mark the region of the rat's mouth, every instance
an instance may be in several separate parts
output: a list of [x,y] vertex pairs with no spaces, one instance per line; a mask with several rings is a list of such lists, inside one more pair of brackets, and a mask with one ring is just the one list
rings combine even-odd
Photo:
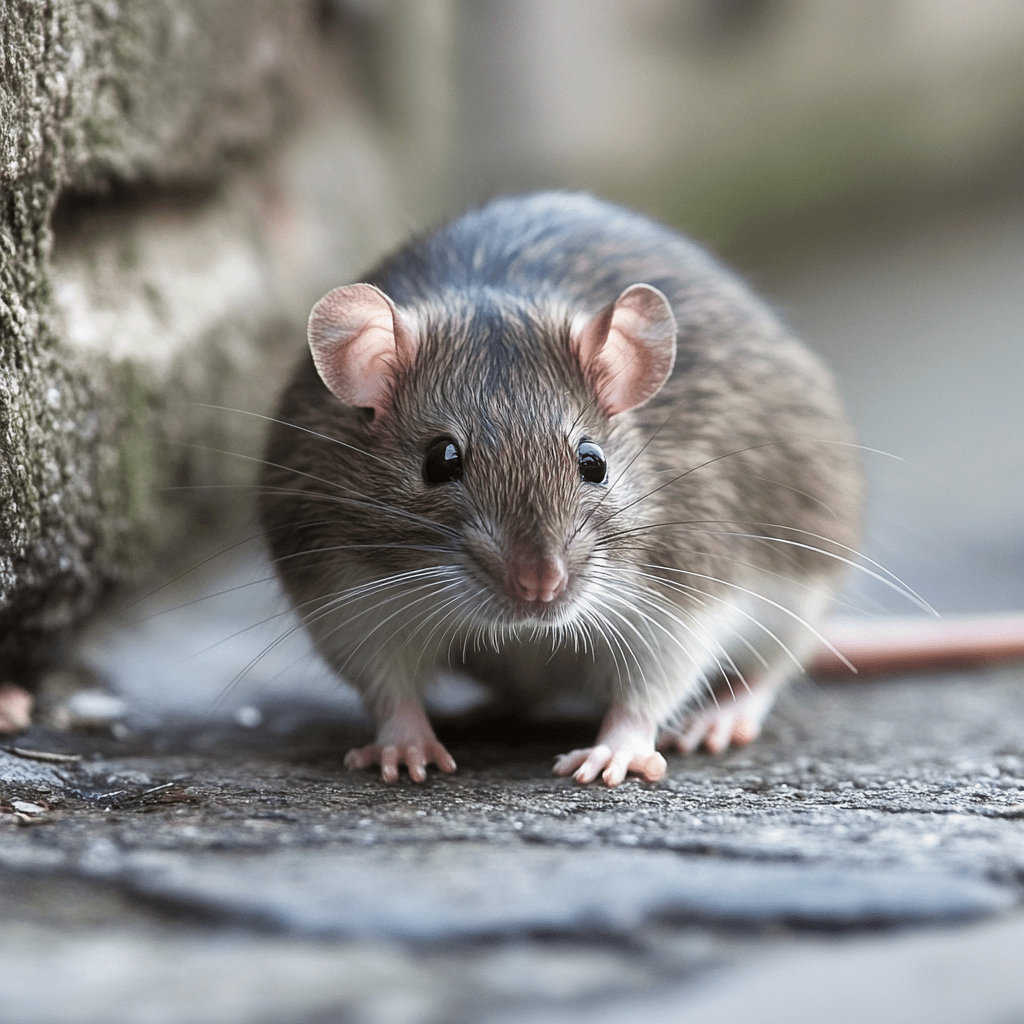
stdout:
[[576,597],[565,595],[550,602],[528,602],[512,600],[505,596],[504,600],[473,609],[466,618],[464,626],[472,631],[479,631],[496,636],[517,636],[521,639],[533,635],[537,636],[556,632],[579,620],[581,605]]
[[548,630],[564,626],[578,617],[580,606],[578,594],[564,593],[550,601],[525,601],[513,598],[506,598],[508,617],[512,626]]
[[590,584],[580,573],[568,573],[555,592],[553,587],[517,585],[504,573],[500,576],[495,572],[482,573],[473,565],[474,571],[467,573],[475,586],[478,598],[463,609],[468,628],[501,631],[508,630],[521,635],[529,632],[546,633],[558,631],[580,620],[585,611]]

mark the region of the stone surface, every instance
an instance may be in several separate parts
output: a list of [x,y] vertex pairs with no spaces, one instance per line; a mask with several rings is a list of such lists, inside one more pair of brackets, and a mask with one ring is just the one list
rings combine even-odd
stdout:
[[[388,787],[368,773],[344,772],[340,755],[362,730],[340,715],[275,735],[267,725],[246,729],[226,721],[121,739],[33,730],[21,743],[85,754],[81,762],[46,768],[50,789],[12,775],[4,758],[0,812],[0,980],[10,1021],[298,1021],[421,1022],[663,1019],[846,1020],[900,1006],[900,1020],[1012,1021],[1021,1009],[1018,917],[1000,919],[1021,897],[1024,803],[1022,675],[1018,670],[952,678],[928,677],[822,688],[793,694],[759,745],[724,757],[673,757],[664,784],[581,788],[548,775],[552,756],[591,724],[449,725],[444,734],[461,765],[458,775]],[[29,796],[47,809],[27,822],[13,815],[13,801]],[[980,914],[998,917],[991,925],[936,929],[933,925]]]
[[[59,196],[69,190],[108,187],[112,183],[218,177],[229,151],[265,147],[282,128],[287,96],[281,84],[288,48],[295,35],[296,5],[252,4],[237,12],[184,2],[162,5],[66,2],[47,7],[29,3],[2,3],[4,75],[0,89],[0,179],[4,200],[0,216],[0,564],[0,654],[11,657],[30,640],[13,628],[27,622],[41,631],[75,620],[93,603],[105,582],[118,578],[152,541],[155,473],[144,464],[162,455],[146,385],[127,368],[80,360],[61,350],[50,307],[51,216]],[[222,59],[210,64],[209,47],[219,49]],[[145,450],[133,453],[130,437]]]
[[624,932],[655,920],[752,925],[778,923],[824,928],[904,925],[969,919],[1007,910],[1015,900],[1011,891],[980,880],[936,872],[726,861],[650,851],[596,850],[569,858],[560,850],[530,846],[510,851],[473,844],[434,843],[427,846],[375,852],[275,853],[254,856],[128,857],[113,877],[123,879],[129,891],[235,920],[274,926],[294,933],[359,938],[449,939],[542,932]]
[[[344,1020],[365,1024],[463,1024],[478,1020],[503,1024],[627,1020],[706,1021],[711,1019],[810,1024],[822,1021],[898,1020],[907,1024],[961,1024],[966,1021],[1008,1023],[1018,1021],[1024,1008],[1018,972],[1022,925],[1019,917],[962,930],[851,938],[763,937],[758,941],[735,936],[653,931],[620,944],[600,938],[418,947],[369,942],[353,944],[179,929],[120,931],[96,920],[88,929],[54,930],[5,922],[0,978],[4,986],[6,1019],[22,1024],[121,1024],[125,1022],[206,1022]],[[95,916],[111,908],[100,903],[92,908]],[[61,977],[60,994],[53,993],[53,978]]]
[[[284,943],[270,939],[217,936],[172,937],[105,932],[102,928],[83,937],[54,937],[50,932],[29,928],[8,929],[0,975],[5,985],[5,1018],[15,1024],[119,1024],[144,1021],[153,1024],[233,1024],[240,1021],[298,1022],[337,1019],[336,1014],[358,1011],[363,1021],[429,1020],[435,993],[423,991],[424,971],[407,952],[390,948],[339,949],[315,943]],[[57,977],[65,996],[40,998]]]
[[[6,755],[0,759],[0,977],[14,1021],[365,1021],[369,1023],[704,1018],[709,1011],[770,1021],[791,1000],[790,1022],[825,1020],[829,1000],[882,1015],[886,997],[949,1020],[980,983],[979,1020],[1012,1021],[1021,1007],[1013,959],[1024,873],[1024,672],[1019,669],[793,687],[758,743],[722,756],[673,756],[661,784],[583,788],[549,775],[553,756],[586,740],[593,721],[503,721],[457,716],[441,722],[441,734],[461,766],[455,775],[387,787],[371,772],[345,772],[341,757],[368,729],[344,691],[304,649],[260,653],[290,627],[258,561],[220,559],[94,630],[65,674],[112,685],[128,706],[123,735],[31,729],[17,744],[82,757],[54,765]],[[16,801],[33,802],[42,813],[18,813]]]
[[[61,790],[66,786],[67,780],[54,766],[30,757],[20,756],[10,750],[0,749],[0,784],[9,793],[18,793],[27,798],[34,793],[50,793]],[[15,745],[17,741],[9,741],[9,746]]]
[[[363,91],[349,71],[360,61],[394,62],[385,53],[403,5],[369,15],[362,39],[331,5],[298,0],[246,2],[61,0],[49,5],[2,0],[0,59],[0,575],[0,675],[27,675],[51,656],[54,635],[81,621],[112,587],[138,577],[201,521],[207,529],[239,522],[239,503],[223,500],[249,473],[259,450],[259,415],[268,412],[301,339],[308,307],[328,287],[350,277],[396,239],[400,198],[394,159],[375,132],[376,117],[356,108]],[[439,130],[418,170],[417,194],[427,195],[446,146]],[[397,81],[415,83],[417,66],[437,63],[436,48],[422,47]],[[393,125],[396,152],[413,157],[418,134]],[[424,114],[445,99],[437,86],[417,99]],[[416,22],[435,12],[432,0]]]
[[[684,986],[666,988],[643,1003],[644,1018],[676,1022],[743,1021],[752,1024],[809,1024],[822,1021],[838,1024],[861,1024],[867,1020],[898,1021],[902,1024],[962,1024],[966,1022],[1014,1022],[1024,1019],[1024,989],[1020,985],[1021,951],[1024,940],[1024,919],[1018,918],[961,932],[920,934],[819,944],[816,948],[789,950],[738,970],[721,972]],[[576,1007],[534,1008],[529,1012],[495,1013],[482,1017],[489,1022],[543,1024],[616,1024],[637,1011],[637,1001],[613,999]]]

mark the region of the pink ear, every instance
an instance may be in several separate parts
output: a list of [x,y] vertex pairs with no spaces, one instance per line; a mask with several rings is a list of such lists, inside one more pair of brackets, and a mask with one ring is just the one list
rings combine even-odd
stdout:
[[638,407],[655,395],[669,377],[675,360],[677,324],[669,302],[661,291],[647,284],[635,284],[623,291],[614,303],[587,322],[574,322],[571,333],[584,371],[597,393],[598,403],[607,416],[612,416]]
[[384,292],[370,284],[354,284],[334,289],[318,301],[308,319],[307,336],[316,368],[329,390],[345,403],[358,407],[372,408],[378,416],[387,411],[394,371],[411,362],[415,354],[416,336],[413,325]]

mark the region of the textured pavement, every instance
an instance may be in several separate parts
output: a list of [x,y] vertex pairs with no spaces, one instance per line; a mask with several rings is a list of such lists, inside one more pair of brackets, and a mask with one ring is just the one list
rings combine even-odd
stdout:
[[[343,721],[308,723],[285,736],[231,724],[153,735],[139,730],[120,740],[39,728],[19,738],[19,749],[81,750],[82,761],[54,764],[0,752],[0,977],[7,1021],[496,1021],[696,1019],[712,1012],[764,1020],[865,1019],[857,1011],[884,1010],[879,1020],[1024,1021],[1024,671],[1007,671],[797,687],[787,695],[759,744],[722,756],[673,757],[663,783],[583,788],[549,775],[552,756],[581,737],[581,723],[451,725],[444,734],[461,766],[457,775],[392,786],[341,767],[341,754],[361,729]],[[870,992],[858,979],[871,967]]]

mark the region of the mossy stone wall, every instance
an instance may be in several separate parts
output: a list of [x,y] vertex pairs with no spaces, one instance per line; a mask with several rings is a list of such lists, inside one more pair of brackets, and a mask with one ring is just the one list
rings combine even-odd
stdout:
[[[317,289],[350,273],[392,239],[401,204],[383,129],[355,74],[346,74],[345,5],[277,0],[0,0],[0,678],[25,672],[25,662],[51,654],[63,631],[83,619],[116,584],[130,580],[179,537],[198,506],[170,488],[236,479],[232,464],[202,448],[221,447],[252,453],[252,430],[240,431],[188,402],[237,402],[256,412],[268,408]],[[174,275],[190,263],[193,234],[205,248],[196,259],[234,272],[235,291],[223,298],[215,273],[205,294],[174,288]],[[108,242],[141,237],[142,267],[115,265]],[[316,191],[330,182],[330,206]]]

